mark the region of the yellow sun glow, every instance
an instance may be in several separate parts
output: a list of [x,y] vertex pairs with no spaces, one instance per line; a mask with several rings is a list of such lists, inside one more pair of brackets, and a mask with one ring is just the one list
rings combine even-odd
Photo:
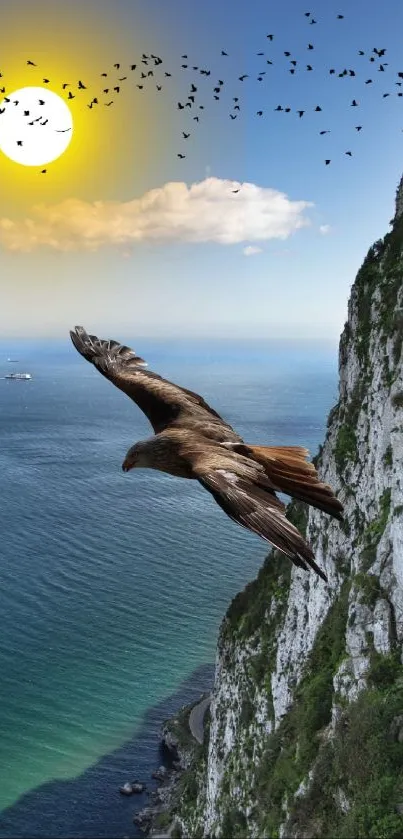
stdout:
[[67,148],[71,140],[73,132],[73,119],[69,108],[62,98],[52,91],[42,87],[28,86],[7,94],[0,104],[0,150],[12,160],[26,166],[38,166],[46,164],[59,158]]
[[[132,72],[130,68],[142,54],[145,43],[152,44],[153,51],[164,58],[164,33],[156,33],[153,24],[151,29],[139,27],[135,34],[115,12],[115,4],[103,15],[93,3],[50,3],[46,0],[20,0],[11,4],[7,14],[7,28],[0,37],[0,100],[16,98],[15,93],[28,86],[41,88],[41,98],[47,101],[46,95],[52,92],[64,102],[72,114],[73,128],[71,132],[53,134],[56,139],[71,135],[69,146],[51,162],[44,163],[44,157],[35,165],[16,155],[24,146],[11,145],[12,160],[2,145],[1,122],[5,114],[0,114],[0,219],[24,213],[39,202],[52,204],[70,197],[92,200],[112,200],[119,192],[129,198],[135,191],[144,191],[150,177],[158,182],[161,176],[155,172],[155,159],[161,167],[165,156],[171,156],[167,135],[175,131],[175,122],[172,118],[171,90],[168,83],[159,94],[151,82],[148,91],[137,88],[139,70]],[[29,127],[42,144],[48,126]],[[55,125],[55,129],[62,130],[69,125]],[[117,85],[121,86],[119,95],[112,89]],[[118,82],[119,76],[128,76],[123,83]],[[76,4],[80,11],[75,14],[71,11]],[[96,96],[99,104],[89,107]],[[80,79],[86,88],[79,88]],[[104,106],[113,99],[113,106]],[[118,61],[120,69],[113,67]]]

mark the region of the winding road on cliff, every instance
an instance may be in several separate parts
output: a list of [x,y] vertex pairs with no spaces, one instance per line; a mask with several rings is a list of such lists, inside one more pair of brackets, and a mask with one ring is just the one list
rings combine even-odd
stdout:
[[192,736],[196,739],[199,744],[203,744],[204,734],[204,719],[205,713],[211,702],[211,694],[208,697],[204,699],[193,708],[189,716],[189,726]]

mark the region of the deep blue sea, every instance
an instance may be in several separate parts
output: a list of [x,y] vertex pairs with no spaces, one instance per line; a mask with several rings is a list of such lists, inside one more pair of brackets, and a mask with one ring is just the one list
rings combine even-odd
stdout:
[[[140,836],[132,821],[133,813],[147,802],[146,796],[123,798],[117,790],[122,783],[137,777],[150,783],[150,772],[159,765],[158,730],[167,716],[211,686],[218,628],[230,600],[255,576],[268,551],[267,543],[230,521],[200,484],[145,470],[124,474],[120,469],[126,450],[135,441],[153,432],[141,410],[78,355],[68,339],[64,342],[10,340],[0,342],[0,377],[13,370],[32,373],[32,382],[0,380],[0,837],[57,837],[82,839]],[[160,374],[199,393],[252,444],[307,445],[313,457],[324,437],[328,411],[337,399],[337,345],[319,343],[144,341],[134,341],[135,350]],[[8,356],[19,359],[19,364],[6,363]]]

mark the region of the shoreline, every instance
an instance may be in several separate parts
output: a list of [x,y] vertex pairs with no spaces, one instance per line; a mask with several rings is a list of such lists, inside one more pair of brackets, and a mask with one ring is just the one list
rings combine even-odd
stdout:
[[197,752],[203,748],[204,740],[200,741],[194,730],[195,711],[200,707],[201,715],[199,722],[202,726],[204,735],[204,717],[211,700],[211,691],[205,691],[195,700],[188,704],[181,707],[174,717],[169,718],[163,722],[160,731],[160,746],[162,753],[162,765],[152,773],[152,778],[162,781],[160,785],[156,790],[150,791],[149,796],[150,803],[135,813],[133,821],[148,839],[172,839],[176,836],[177,821],[172,809],[175,797],[175,791],[184,772],[190,767]]

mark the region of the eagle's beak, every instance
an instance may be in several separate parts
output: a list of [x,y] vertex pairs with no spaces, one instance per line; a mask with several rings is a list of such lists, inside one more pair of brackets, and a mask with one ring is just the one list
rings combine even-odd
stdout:
[[122,464],[122,469],[124,472],[128,472],[132,467],[127,458],[126,457]]

